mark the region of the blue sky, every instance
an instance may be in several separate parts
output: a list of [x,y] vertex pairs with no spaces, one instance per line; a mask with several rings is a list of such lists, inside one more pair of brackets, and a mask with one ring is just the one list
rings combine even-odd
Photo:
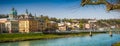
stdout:
[[25,14],[25,10],[28,9],[28,11],[32,13],[34,15],[36,14],[38,16],[42,14],[42,15],[46,15],[51,17],[64,18],[75,18],[79,19],[84,18],[89,18],[104,19],[115,18],[119,18],[120,16],[119,17],[120,13],[118,12],[108,12],[104,9],[106,8],[105,5],[95,5],[97,6],[93,5],[86,5],[85,7],[81,7],[80,4],[81,0],[0,0],[0,14],[10,14],[11,8],[13,7],[17,10],[18,14]]

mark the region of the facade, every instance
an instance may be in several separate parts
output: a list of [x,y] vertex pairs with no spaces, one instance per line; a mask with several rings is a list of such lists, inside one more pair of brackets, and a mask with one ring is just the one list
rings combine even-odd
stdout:
[[23,20],[19,20],[19,32],[23,33],[24,32],[28,33],[31,32],[38,32],[39,28],[38,30],[38,24],[39,24],[37,20],[24,19]]
[[57,27],[58,27],[56,22],[53,21],[49,21],[47,24],[47,30],[50,31],[48,30],[52,31],[56,31]]
[[96,19],[92,19],[87,22],[90,24],[90,28],[95,31],[96,29],[97,31],[97,25],[96,24],[97,20]]
[[79,23],[72,23],[71,26],[73,30],[79,30],[80,26],[79,28]]
[[66,27],[67,27],[65,23],[58,23],[58,30],[63,32],[66,31]]
[[46,30],[47,26],[47,22],[41,19],[42,20],[39,20],[38,24],[39,22],[38,26],[38,30],[41,32]]
[[0,23],[0,33],[3,33],[5,30],[5,24],[4,23]]
[[19,24],[17,20],[11,20],[13,21],[8,21],[5,23],[6,29],[9,33],[14,33],[18,32],[19,27],[18,26]]
[[18,32],[18,28],[19,30],[18,25],[19,25],[17,20],[10,20],[7,18],[2,18],[4,19],[0,19],[0,23],[3,23],[1,25],[1,29],[3,33],[8,33],[6,32],[11,33]]
[[30,12],[29,14],[27,8],[25,14],[22,14],[18,16],[19,24],[19,32],[23,33],[26,32],[24,33],[34,32],[38,32],[39,30],[38,26],[39,28],[39,21],[34,18]]
[[6,18],[1,18],[0,21],[0,29],[1,33],[8,32],[8,30],[6,30],[6,26],[5,23],[9,20]]
[[90,29],[90,25],[91,24],[88,23],[84,24],[85,31],[86,30]]
[[63,31],[72,31],[77,30],[81,27],[79,27],[79,22],[73,22],[71,23],[67,22],[61,22],[63,23],[58,23],[58,30]]
[[58,26],[58,30],[62,31],[62,32],[66,31],[66,26],[64,25],[62,26]]

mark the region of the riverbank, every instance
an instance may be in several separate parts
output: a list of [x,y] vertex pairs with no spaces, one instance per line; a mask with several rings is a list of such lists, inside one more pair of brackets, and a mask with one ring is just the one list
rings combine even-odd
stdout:
[[[89,35],[89,32],[85,32],[87,33],[81,33],[73,34],[75,33],[69,34],[50,34],[36,33],[21,33],[7,34],[0,34],[0,43],[5,42],[10,42],[23,41],[34,40],[38,40],[49,39],[53,39],[60,38],[69,37],[82,36]],[[95,32],[94,31],[93,35],[96,34],[98,34],[98,31],[97,33]]]
[[120,42],[118,42],[112,45],[113,46],[120,46]]

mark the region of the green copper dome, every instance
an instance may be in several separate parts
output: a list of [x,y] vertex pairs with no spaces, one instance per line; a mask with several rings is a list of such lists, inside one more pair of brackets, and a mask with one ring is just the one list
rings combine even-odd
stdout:
[[17,12],[13,7],[10,14],[14,15],[15,17],[17,14]]

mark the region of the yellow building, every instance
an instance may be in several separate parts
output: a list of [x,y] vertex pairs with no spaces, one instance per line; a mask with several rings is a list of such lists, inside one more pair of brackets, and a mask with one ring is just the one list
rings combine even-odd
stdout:
[[34,20],[30,19],[21,19],[23,20],[19,20],[19,32],[23,32],[21,33],[26,32],[26,33],[33,32],[38,32],[39,28],[38,30],[38,23],[39,25],[38,21],[33,19]]
[[33,14],[27,12],[29,11],[26,9],[26,13],[24,14],[22,14],[18,16],[19,22],[19,32],[25,33],[24,32],[28,33],[31,32],[38,32],[39,29],[38,28],[39,21],[34,18],[35,17],[31,15]]

